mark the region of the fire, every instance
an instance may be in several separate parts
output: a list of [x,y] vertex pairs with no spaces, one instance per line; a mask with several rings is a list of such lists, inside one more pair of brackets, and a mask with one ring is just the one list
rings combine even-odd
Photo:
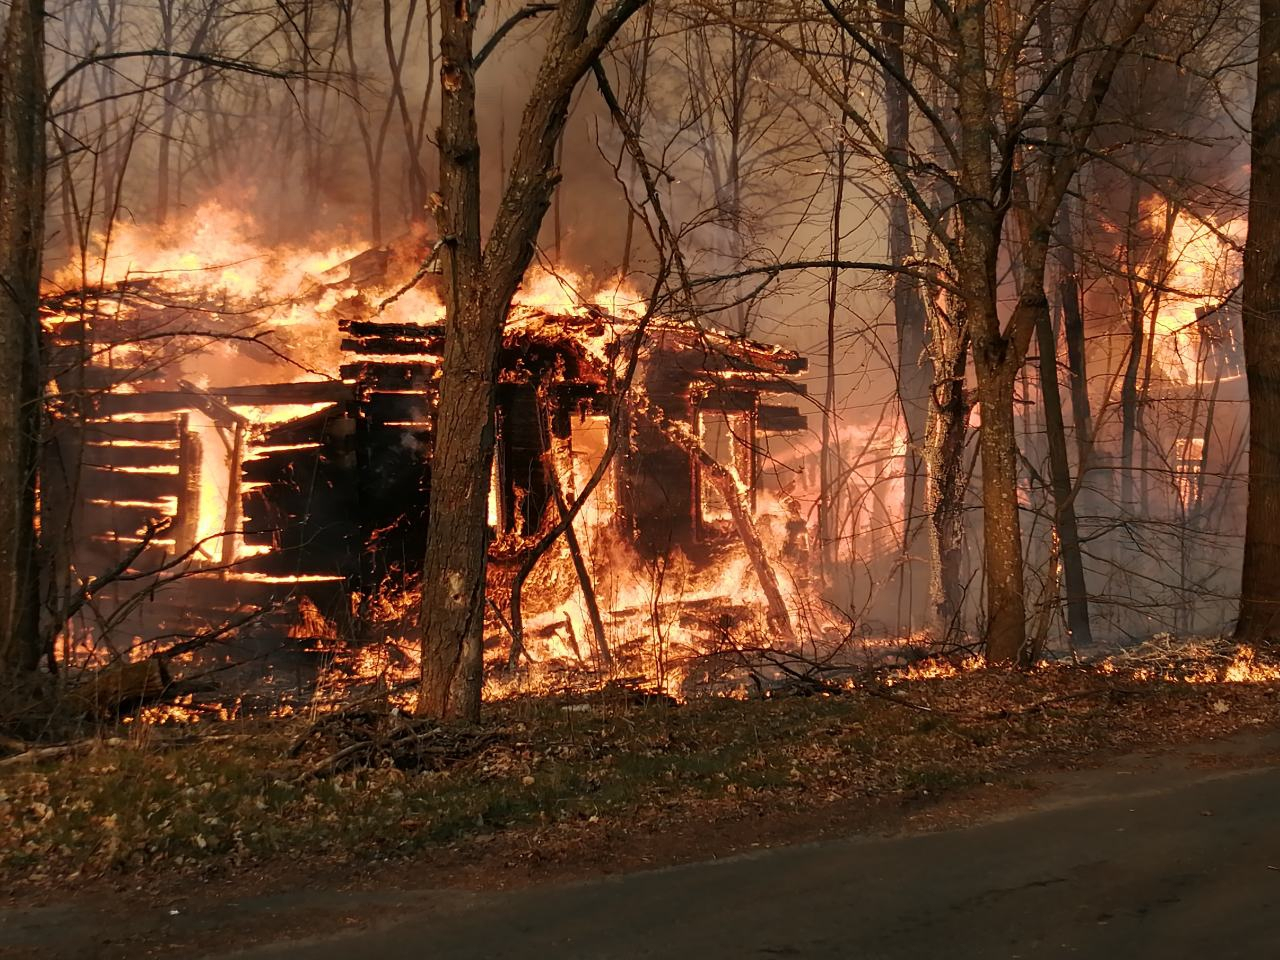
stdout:
[[252,218],[211,200],[197,208],[188,219],[159,226],[118,221],[107,235],[98,237],[98,248],[84,264],[74,263],[59,271],[55,279],[61,287],[72,289],[87,285],[110,286],[130,281],[151,280],[163,288],[188,292],[194,289],[246,301],[293,299],[321,282],[322,274],[360,252],[358,247],[331,243],[315,249],[276,248],[266,249],[253,238],[261,233]]
[[1250,647],[1240,647],[1225,666],[1221,668],[1209,665],[1184,678],[1186,682],[1199,683],[1264,683],[1280,681],[1280,663],[1260,661],[1255,650]]
[[335,405],[331,402],[308,404],[303,403],[291,404],[259,405],[233,405],[231,410],[260,427],[292,421],[330,408]]
[[965,673],[981,669],[986,665],[982,657],[974,655],[968,655],[958,660],[942,658],[927,658],[893,670],[885,681],[885,685],[890,686],[898,683],[929,679],[946,679],[953,678]]
[[[187,222],[156,228],[119,223],[88,261],[56,275],[63,289],[85,288],[78,305],[89,312],[99,357],[125,371],[148,366],[147,373],[111,389],[121,395],[190,394],[191,407],[157,415],[120,414],[122,423],[171,423],[183,439],[162,444],[173,456],[157,466],[120,466],[121,472],[191,476],[178,466],[193,434],[199,439],[200,483],[194,534],[199,547],[192,568],[269,553],[271,546],[241,544],[230,496],[258,491],[264,484],[234,477],[233,467],[272,457],[313,457],[320,446],[307,431],[274,429],[335,407],[345,415],[345,401],[271,403],[263,385],[336,381],[365,384],[341,351],[343,338],[371,343],[361,362],[439,366],[437,332],[371,334],[368,323],[405,324],[414,332],[441,324],[445,311],[433,276],[405,291],[427,245],[413,237],[398,249],[367,251],[323,240],[308,245],[268,247],[250,216],[207,203]],[[548,679],[567,664],[597,680],[641,672],[672,696],[685,697],[688,682],[708,656],[770,645],[774,637],[758,569],[733,531],[733,511],[709,506],[697,521],[712,524],[714,548],[694,561],[677,549],[647,560],[620,533],[619,494],[610,468],[574,522],[609,650],[599,643],[584,591],[562,540],[536,568],[525,593],[524,636],[528,673]],[[419,593],[402,583],[354,601],[362,623],[361,643],[346,637],[307,598],[299,601],[298,620],[288,633],[326,659],[317,687],[316,707],[373,686],[411,708],[420,664],[413,623]],[[507,333],[532,340],[568,338],[603,371],[618,364],[617,344],[647,311],[645,298],[618,276],[601,281],[567,269],[544,266],[530,270],[513,299]],[[756,490],[751,466],[734,447],[727,461],[715,453],[741,499],[752,499],[752,517],[792,621],[809,638],[830,628],[825,607],[809,589],[808,560],[787,559],[804,512],[791,492]],[[583,407],[574,413],[573,441],[549,451],[566,500],[575,500],[599,465],[609,444],[609,417]],[[147,299],[127,300],[138,289],[157,296],[167,316],[199,317],[232,336],[159,347],[165,332],[136,343],[112,332],[147,319]],[[342,575],[261,573],[249,566],[219,573],[228,580],[288,588],[341,582]],[[169,517],[190,509],[187,487],[180,504],[173,499],[106,501],[122,506],[148,506]],[[670,424],[684,445],[712,445],[708,422]],[[45,319],[49,331],[69,331],[83,317],[71,308]],[[417,353],[381,353],[380,342],[399,337],[422,346]],[[344,395],[342,385],[295,391],[281,399]],[[717,374],[726,382],[742,376],[749,391],[752,372],[727,368]],[[744,414],[731,425],[742,437],[755,427]],[[376,393],[422,395],[393,383]],[[386,426],[430,426],[415,419],[387,421]],[[495,620],[489,635],[491,652],[502,635]],[[113,446],[157,446],[147,441],[120,440]],[[713,389],[698,381],[696,402]],[[511,531],[516,540],[535,531]]]
[[1257,651],[1250,646],[1228,647],[1224,650],[1222,641],[1189,642],[1171,648],[1172,638],[1162,635],[1152,642],[1161,641],[1154,653],[1144,654],[1141,648],[1135,653],[1107,657],[1098,663],[1097,668],[1103,675],[1126,674],[1140,681],[1162,680],[1170,683],[1211,684],[1225,683],[1248,684],[1280,682],[1280,662],[1260,658]]
[[1197,217],[1179,208],[1169,226],[1167,201],[1158,197],[1150,206],[1147,222],[1161,234],[1168,228],[1168,244],[1165,273],[1156,275],[1167,289],[1159,292],[1159,308],[1154,320],[1153,357],[1167,376],[1177,383],[1192,384],[1200,377],[1200,318],[1204,312],[1220,307],[1232,290],[1240,269],[1240,258],[1234,243],[1242,228],[1238,221],[1220,222],[1211,217]]
[[513,299],[513,306],[557,316],[586,317],[597,311],[619,319],[636,319],[644,314],[646,307],[645,298],[621,278],[615,277],[597,286],[578,272],[564,268],[535,267],[529,271]]

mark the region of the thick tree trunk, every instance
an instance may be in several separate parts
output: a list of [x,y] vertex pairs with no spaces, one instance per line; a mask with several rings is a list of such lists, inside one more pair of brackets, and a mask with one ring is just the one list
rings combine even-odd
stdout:
[[1249,487],[1240,611],[1235,636],[1243,641],[1273,644],[1280,640],[1280,0],[1260,0],[1260,24],[1256,98],[1252,116],[1252,155],[1249,229],[1244,260],[1243,314],[1244,346],[1250,403]]
[[956,6],[956,34],[960,49],[957,64],[957,105],[960,118],[960,210],[961,232],[957,267],[959,288],[966,303],[972,337],[978,399],[981,407],[981,447],[985,582],[987,596],[986,657],[992,663],[1013,664],[1026,653],[1026,632],[1021,539],[1017,495],[1018,476],[1013,393],[1020,362],[1018,352],[1003,332],[998,312],[997,255],[1001,238],[1002,216],[990,199],[997,194],[992,162],[991,90],[988,85],[986,20],[987,4],[982,0],[962,0]]
[[13,0],[9,7],[0,60],[0,681],[12,673],[29,671],[37,665],[41,653],[38,626],[38,568],[36,560],[36,499],[41,417],[39,291],[43,243],[45,162],[44,0]]
[[449,691],[465,646],[482,643],[487,527],[487,502],[493,446],[494,391],[505,304],[496,317],[483,314],[482,293],[485,284],[480,231],[480,152],[475,112],[474,23],[466,4],[441,4],[441,105],[440,154],[441,202],[437,215],[442,240],[441,259],[446,316],[445,351],[432,455],[428,537],[422,591],[422,677],[418,713],[443,718],[449,707]]
[[1018,477],[1013,406],[1014,370],[993,349],[993,345],[975,338],[974,351],[978,385],[977,394],[981,410],[980,450],[981,454],[985,582],[987,594],[986,655],[988,661],[997,664],[1017,664],[1026,656],[1026,634],[1022,552],[1017,484]]

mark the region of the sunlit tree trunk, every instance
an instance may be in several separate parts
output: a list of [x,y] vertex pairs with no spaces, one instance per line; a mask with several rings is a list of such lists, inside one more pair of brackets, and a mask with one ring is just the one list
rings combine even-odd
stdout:
[[0,281],[0,443],[0,678],[36,667],[40,656],[38,633],[38,586],[35,525],[37,472],[41,413],[39,294],[44,222],[45,151],[44,0],[13,0],[9,7],[0,59]]
[[1021,539],[1017,495],[1018,474],[1013,403],[1014,383],[1019,366],[1016,354],[1002,330],[998,311],[996,265],[1000,236],[1000,217],[990,198],[996,195],[995,175],[992,170],[991,92],[987,79],[985,1],[965,0],[956,6],[957,66],[957,104],[960,121],[960,193],[962,230],[959,245],[958,282],[967,307],[981,415],[980,445],[982,477],[987,659],[994,663],[1016,663],[1026,640]]
[[1275,643],[1280,637],[1280,0],[1259,0],[1260,24],[1256,98],[1252,116],[1251,179],[1248,238],[1244,258],[1243,316],[1244,346],[1250,403],[1249,486],[1240,611],[1235,636],[1249,642]]

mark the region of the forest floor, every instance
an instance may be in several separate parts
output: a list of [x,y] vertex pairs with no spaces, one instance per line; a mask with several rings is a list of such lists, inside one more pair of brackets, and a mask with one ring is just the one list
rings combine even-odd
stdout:
[[[297,746],[309,723],[300,718],[204,725],[199,731],[141,727],[58,759],[0,764],[0,890],[9,891],[8,909],[0,913],[0,956],[5,956],[5,916],[54,908],[114,918],[123,909],[162,918],[221,904],[255,893],[279,896],[310,887],[355,890],[399,876],[406,885],[494,888],[712,858],[747,849],[827,836],[966,823],[1024,803],[1046,772],[1094,765],[1134,749],[1167,748],[1280,726],[1280,685],[1275,668],[1249,659],[1248,669],[1162,670],[1050,665],[1026,674],[981,670],[908,670],[854,686],[766,700],[701,699],[678,706],[639,703],[632,697],[512,699],[488,707],[484,728],[416,758],[437,769],[403,770],[377,763],[378,752],[354,753],[370,762],[344,769],[332,760],[344,749],[331,728]],[[144,923],[114,930],[84,956],[168,954],[178,941],[223,948],[229,941]],[[264,929],[229,911],[222,926],[249,941]],[[350,893],[318,912],[330,926],[346,923]],[[257,921],[278,933],[282,920],[269,911]]]

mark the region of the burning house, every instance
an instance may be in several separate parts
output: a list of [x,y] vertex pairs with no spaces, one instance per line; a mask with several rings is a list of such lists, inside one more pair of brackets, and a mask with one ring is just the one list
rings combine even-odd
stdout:
[[[86,602],[75,629],[113,644],[160,643],[187,636],[291,635],[299,649],[324,639],[376,637],[409,614],[427,532],[434,416],[444,334],[443,311],[426,284],[405,288],[418,251],[377,250],[346,257],[283,294],[280,278],[224,274],[242,259],[208,252],[200,269],[135,268],[48,296],[45,323],[52,422],[47,468],[64,489],[45,498],[43,530],[67,556]],[[808,569],[806,523],[784,491],[765,491],[760,467],[774,437],[803,431],[804,359],[796,353],[647,313],[639,298],[617,291],[589,303],[549,273],[523,290],[509,317],[502,356],[490,498],[491,603],[495,640],[510,633],[513,659],[540,637],[579,657],[611,655],[601,627],[607,619],[629,640],[624,620],[658,601],[638,602],[639,570],[678,567],[686,573],[675,619],[684,624],[699,611],[717,629],[760,612],[773,624],[790,618],[775,564]],[[721,583],[693,590],[687,572],[711,570]],[[743,591],[744,575],[760,587]]]

